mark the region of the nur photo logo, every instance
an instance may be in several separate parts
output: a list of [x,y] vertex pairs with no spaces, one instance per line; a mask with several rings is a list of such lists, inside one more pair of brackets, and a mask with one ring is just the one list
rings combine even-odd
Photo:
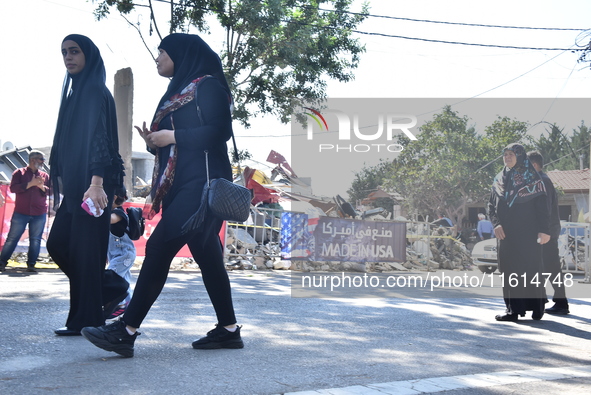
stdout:
[[321,130],[324,130],[328,131],[328,125],[325,119],[320,112],[314,109],[308,107],[304,107],[304,109],[309,111],[311,112],[305,112],[304,114],[309,116],[314,120],[315,120]]
[[[334,132],[334,138],[331,133],[328,143],[324,138],[322,143],[318,143],[318,152],[347,152],[351,153],[384,152],[396,153],[403,151],[403,145],[393,142],[395,136],[402,134],[411,140],[418,140],[411,130],[417,123],[417,117],[413,115],[380,113],[376,114],[361,114],[357,112],[347,112],[335,109],[324,109],[320,111],[310,107],[304,107],[304,114],[310,117],[314,122],[307,122],[306,139],[312,141],[316,133]],[[337,130],[329,129],[329,118],[331,127],[337,126]]]

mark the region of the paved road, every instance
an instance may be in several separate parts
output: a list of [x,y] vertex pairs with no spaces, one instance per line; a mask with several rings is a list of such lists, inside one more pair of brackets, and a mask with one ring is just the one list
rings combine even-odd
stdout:
[[[524,320],[519,323],[497,323],[492,317],[503,310],[501,297],[457,298],[393,298],[358,298],[320,299],[291,297],[290,272],[230,272],[236,308],[245,343],[243,350],[192,350],[191,342],[213,328],[215,318],[198,271],[172,271],[165,289],[142,326],[134,358],[126,359],[96,348],[80,337],[56,337],[52,330],[64,325],[68,306],[68,286],[66,277],[57,269],[42,269],[38,275],[12,269],[0,275],[1,346],[0,351],[0,394],[281,394],[286,393],[319,394],[415,394],[446,390],[455,395],[525,393],[566,394],[588,394],[591,390],[591,299],[579,298],[571,300],[571,316],[546,316],[540,321]],[[435,387],[444,378],[455,378],[465,384],[451,388]],[[470,378],[492,375],[495,385],[483,386]],[[513,380],[502,381],[503,372],[512,372]],[[416,389],[401,390],[414,383]]]

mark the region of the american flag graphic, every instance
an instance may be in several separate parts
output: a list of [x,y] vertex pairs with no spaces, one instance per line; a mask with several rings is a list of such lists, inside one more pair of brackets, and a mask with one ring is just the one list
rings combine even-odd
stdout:
[[302,258],[310,258],[313,253],[313,236],[308,227],[308,215],[306,214],[289,212],[283,212],[281,218],[281,255],[282,259]]

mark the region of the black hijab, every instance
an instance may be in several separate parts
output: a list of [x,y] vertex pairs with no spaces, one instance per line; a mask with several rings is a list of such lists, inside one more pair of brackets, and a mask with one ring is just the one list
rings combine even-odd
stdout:
[[85,57],[85,66],[79,73],[72,75],[67,71],[62,90],[62,95],[57,124],[50,159],[51,177],[57,204],[59,193],[63,194],[66,199],[72,199],[72,204],[79,205],[86,190],[89,186],[92,175],[99,175],[104,178],[103,185],[122,185],[123,170],[121,157],[118,152],[118,142],[116,112],[113,97],[105,85],[106,73],[103,61],[98,48],[87,36],[72,34],[65,37],[62,43],[68,40],[74,41],[79,46]]
[[217,78],[227,92],[231,97],[230,89],[225,78],[220,58],[210,47],[210,46],[197,35],[178,33],[174,33],[164,38],[161,42],[158,48],[166,51],[174,64],[174,74],[165,93],[160,100],[158,107],[159,108],[174,95],[179,93],[194,80],[205,75],[211,75]]
[[537,172],[528,158],[523,146],[517,143],[513,143],[505,147],[503,152],[510,150],[516,155],[516,164],[511,168],[505,167],[502,171],[497,174],[493,183],[493,190],[501,200],[505,200],[509,208],[514,204],[524,203],[540,195],[546,195],[545,186],[538,172]]

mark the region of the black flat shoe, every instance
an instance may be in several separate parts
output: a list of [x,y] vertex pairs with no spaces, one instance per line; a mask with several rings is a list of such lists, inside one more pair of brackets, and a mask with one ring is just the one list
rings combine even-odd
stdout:
[[569,308],[567,307],[562,307],[554,305],[553,307],[547,308],[545,309],[545,313],[551,314],[562,315],[566,315],[570,313]]
[[496,315],[495,318],[498,321],[508,321],[517,322],[518,320],[518,314],[507,314],[503,315]]
[[55,330],[54,331],[55,334],[59,336],[81,336],[81,332],[79,331],[68,329],[67,327],[63,327]]
[[544,314],[544,312],[533,312],[532,315],[532,319],[535,320],[541,320]]

